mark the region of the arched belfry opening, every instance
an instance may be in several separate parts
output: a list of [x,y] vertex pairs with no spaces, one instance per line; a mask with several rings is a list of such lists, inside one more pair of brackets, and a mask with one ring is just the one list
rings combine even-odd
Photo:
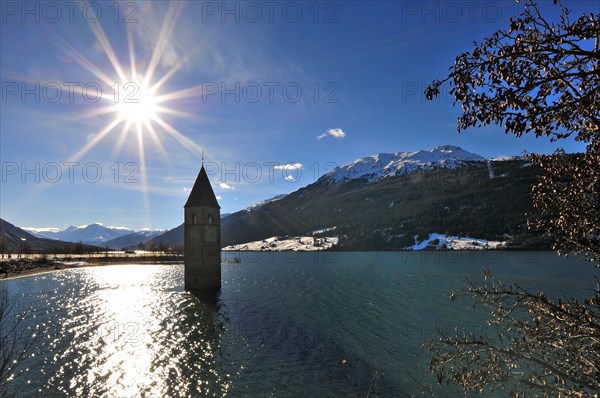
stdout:
[[203,165],[202,166],[187,201],[184,206],[184,253],[185,259],[184,282],[186,290],[195,291],[207,291],[221,289],[221,249],[220,226],[220,208]]

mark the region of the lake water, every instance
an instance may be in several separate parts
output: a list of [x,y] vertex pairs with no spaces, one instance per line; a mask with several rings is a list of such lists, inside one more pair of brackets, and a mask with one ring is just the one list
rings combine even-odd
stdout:
[[[183,265],[122,265],[66,270],[1,282],[18,301],[19,311],[26,315],[24,326],[39,331],[29,356],[9,385],[20,396],[90,396],[127,397],[202,396],[263,397],[421,396],[423,385],[436,382],[427,370],[429,354],[420,347],[422,340],[433,337],[438,327],[450,332],[457,326],[486,333],[486,308],[474,307],[467,298],[450,301],[450,292],[465,285],[466,275],[480,282],[487,267],[502,279],[556,295],[584,297],[593,286],[594,267],[580,260],[560,258],[549,252],[518,252],[308,253],[223,253],[224,260],[239,258],[241,262],[223,264],[223,287],[215,301],[198,298],[183,291]],[[437,389],[439,396],[456,396],[456,388]]]

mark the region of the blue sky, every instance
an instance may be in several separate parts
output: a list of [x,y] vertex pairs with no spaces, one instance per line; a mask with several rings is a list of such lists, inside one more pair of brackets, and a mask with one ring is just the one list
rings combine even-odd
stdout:
[[[458,111],[444,93],[437,102],[426,102],[422,94],[428,82],[444,76],[457,54],[470,49],[470,44],[502,26],[523,7],[513,2],[433,1],[399,2],[212,2],[192,1],[178,4],[158,1],[72,3],[59,1],[40,2],[2,2],[0,61],[0,156],[1,160],[0,217],[21,227],[64,227],[95,222],[132,228],[168,229],[181,224],[184,203],[200,167],[202,154],[223,212],[233,212],[266,198],[306,186],[332,167],[379,152],[413,151],[450,143],[484,156],[553,151],[558,145],[532,137],[515,138],[494,127],[455,133]],[[565,2],[577,15],[584,11],[598,12],[599,2]],[[565,141],[559,144],[570,152],[584,150],[582,145]],[[150,97],[145,91],[161,81]],[[125,103],[130,99],[141,101],[141,105]]]

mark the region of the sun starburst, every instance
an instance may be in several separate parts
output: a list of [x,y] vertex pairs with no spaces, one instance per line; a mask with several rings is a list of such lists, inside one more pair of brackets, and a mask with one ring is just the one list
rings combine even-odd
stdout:
[[[145,138],[149,138],[165,162],[170,162],[162,143],[164,138],[169,137],[197,156],[202,153],[201,147],[190,140],[164,119],[166,115],[186,117],[192,116],[174,108],[173,103],[179,99],[197,95],[197,90],[189,88],[173,92],[160,92],[164,85],[181,68],[181,63],[176,64],[159,77],[157,69],[165,49],[169,44],[172,32],[183,6],[182,2],[170,3],[151,56],[142,75],[137,66],[138,59],[132,32],[128,30],[127,35],[129,66],[122,64],[99,23],[90,23],[90,27],[100,47],[112,65],[114,71],[104,71],[67,43],[66,48],[73,59],[100,79],[109,89],[102,93],[103,104],[88,112],[81,114],[81,118],[106,114],[114,116],[108,123],[92,135],[91,139],[71,156],[70,161],[76,161],[110,135],[117,134],[113,148],[112,155],[117,157],[126,142],[133,142],[126,138],[134,133],[137,137],[132,141],[137,143],[141,171],[145,170],[145,158],[144,154]],[[113,133],[121,126],[120,133]]]
[[[167,151],[164,146],[165,141],[172,140],[198,158],[204,153],[202,148],[175,128],[171,119],[175,117],[199,117],[177,109],[177,101],[186,98],[193,98],[202,94],[202,87],[185,87],[169,92],[165,90],[166,84],[181,68],[188,58],[182,57],[176,64],[170,64],[166,71],[161,69],[164,51],[174,45],[171,40],[172,34],[185,2],[170,2],[149,60],[138,56],[131,25],[126,27],[128,57],[127,62],[122,63],[106,35],[100,23],[88,23],[99,47],[110,63],[112,70],[100,67],[71,44],[61,38],[56,38],[63,49],[82,69],[94,75],[98,83],[107,89],[102,92],[98,103],[94,103],[94,109],[78,113],[73,119],[97,119],[98,116],[105,117],[106,123],[89,136],[88,140],[69,157],[68,162],[78,162],[90,151],[98,147],[101,142],[112,142],[111,158],[117,159],[125,147],[133,150],[137,155],[140,187],[143,195],[142,204],[146,220],[150,219],[149,202],[149,188],[146,165],[146,154],[149,144],[158,152],[164,163],[170,168],[173,151]],[[85,95],[83,88],[79,87],[80,94]]]

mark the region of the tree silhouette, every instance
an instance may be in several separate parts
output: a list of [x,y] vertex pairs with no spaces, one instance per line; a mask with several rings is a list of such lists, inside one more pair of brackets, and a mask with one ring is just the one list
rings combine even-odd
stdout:
[[[531,189],[535,210],[528,218],[530,228],[544,231],[561,253],[583,253],[600,265],[600,16],[589,12],[572,21],[568,9],[558,2],[554,2],[560,9],[560,18],[554,22],[543,16],[534,1],[527,1],[520,17],[511,20],[508,28],[496,32],[457,58],[447,77],[433,82],[424,93],[430,100],[439,94],[441,85],[449,84],[456,103],[461,105],[462,113],[458,119],[458,131],[492,124],[503,126],[506,132],[516,135],[531,134],[555,141],[570,138],[587,144],[585,154],[567,155],[561,149],[551,155],[531,155],[530,159],[541,168],[541,178]],[[480,336],[467,332],[458,332],[452,336],[439,335],[437,339],[423,343],[433,353],[430,367],[440,382],[458,383],[467,391],[485,392],[487,388],[508,388],[513,396],[536,395],[583,397],[595,395],[600,389],[600,283],[596,279],[596,286],[587,300],[552,300],[543,292],[532,293],[516,285],[505,285],[487,272],[484,286],[476,286],[470,282],[466,288],[452,293],[451,299],[467,295],[492,308],[490,323],[498,333],[490,336]]]

